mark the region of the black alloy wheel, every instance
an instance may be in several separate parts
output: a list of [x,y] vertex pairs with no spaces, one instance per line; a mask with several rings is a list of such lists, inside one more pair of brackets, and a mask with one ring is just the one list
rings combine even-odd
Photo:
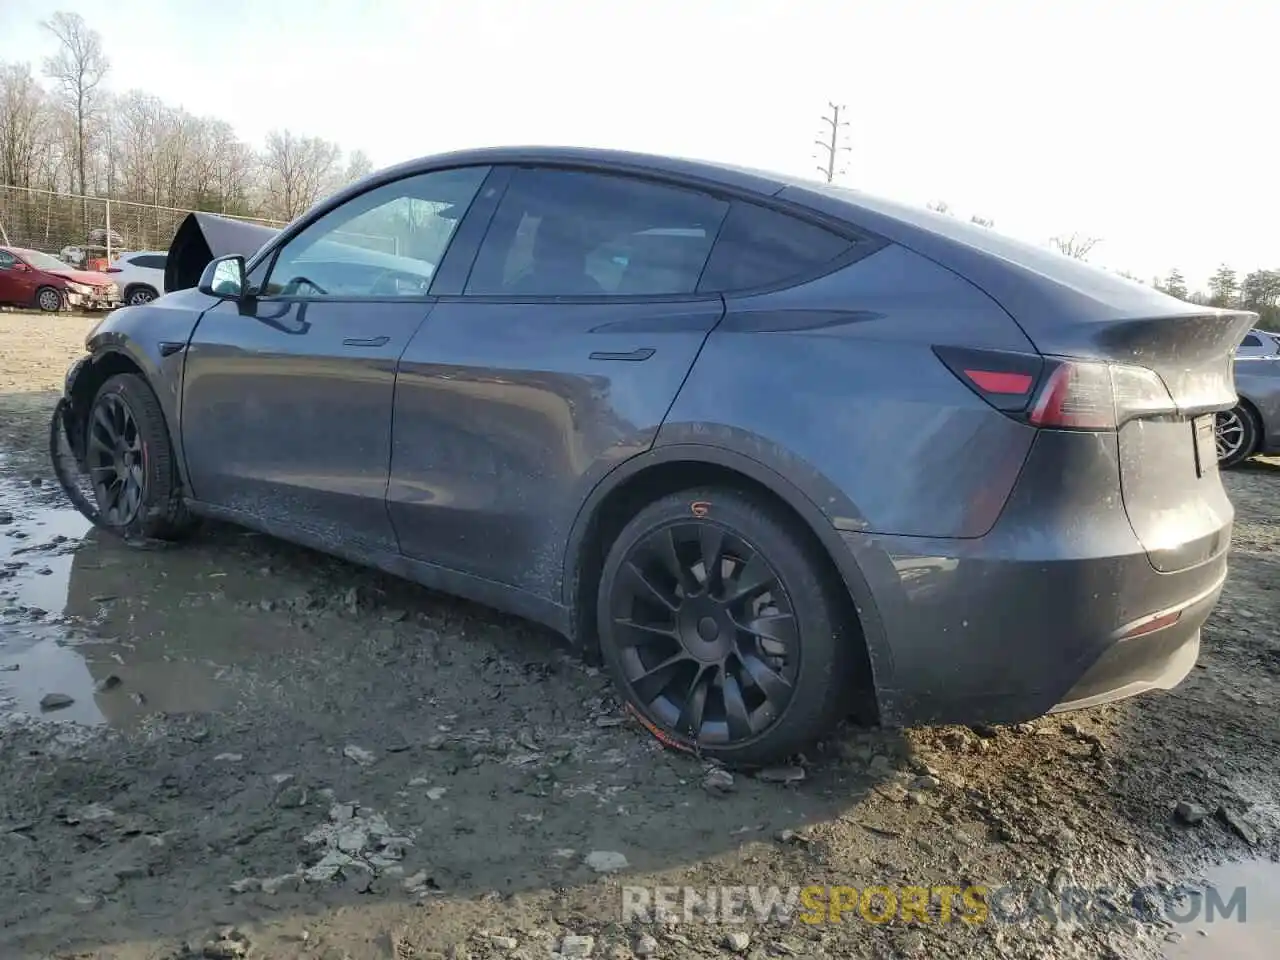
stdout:
[[648,730],[668,745],[747,765],[784,760],[830,730],[845,704],[853,645],[847,638],[822,565],[792,522],[773,506],[736,491],[711,488],[674,494],[644,508],[619,535],[606,559],[596,604],[602,655],[633,711]]
[[[199,525],[186,506],[163,410],[146,380],[138,374],[122,373],[107,378],[82,417],[74,418],[83,428],[83,458],[80,466],[96,505],[78,501],[74,491],[68,491],[69,498],[97,525],[136,545],[184,539]],[[65,489],[68,480],[59,473]],[[60,445],[51,441],[51,452]]]
[[627,683],[658,721],[702,745],[731,743],[760,734],[784,712],[794,693],[800,655],[796,622],[791,600],[780,580],[756,547],[716,524],[696,521],[665,526],[647,535],[630,550],[613,594],[612,617],[618,639],[626,645],[621,656]]
[[87,463],[95,496],[102,519],[111,527],[126,528],[134,522],[146,497],[147,475],[146,454],[136,417],[120,393],[105,393],[97,398],[90,414],[87,439]]

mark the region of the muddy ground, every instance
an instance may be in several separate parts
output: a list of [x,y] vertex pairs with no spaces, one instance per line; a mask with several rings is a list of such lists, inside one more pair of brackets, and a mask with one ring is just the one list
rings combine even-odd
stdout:
[[[1280,843],[1279,676],[1280,464],[1259,461],[1226,477],[1239,514],[1230,582],[1206,631],[1200,665],[1177,691],[1013,728],[866,732],[847,728],[818,752],[771,776],[711,775],[697,760],[665,752],[623,720],[606,680],[544,630],[266,538],[216,526],[182,548],[139,551],[88,533],[51,478],[46,451],[47,420],[64,373],[92,320],[0,312],[0,891],[0,956],[146,958],[247,955],[272,958],[591,957],[1214,957],[1275,956]],[[1120,900],[1140,884],[1204,880],[1249,885],[1247,923],[1138,922],[870,923],[853,911],[838,925],[621,922],[621,885],[983,885],[1114,886]],[[1180,800],[1203,808],[1204,820],[1188,826],[1173,813]]]

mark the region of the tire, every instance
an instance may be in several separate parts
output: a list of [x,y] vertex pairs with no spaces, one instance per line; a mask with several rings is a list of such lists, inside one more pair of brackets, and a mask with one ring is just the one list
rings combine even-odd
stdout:
[[[666,746],[740,766],[760,766],[787,760],[830,732],[848,710],[857,637],[824,561],[790,517],[771,504],[744,492],[709,486],[675,493],[646,506],[625,526],[607,553],[597,595],[597,624],[602,658],[634,716]],[[724,595],[773,578],[769,587],[726,605]],[[720,555],[720,577],[702,557]],[[741,628],[742,623],[755,623],[768,637]],[[700,701],[702,723],[692,723]]]
[[158,298],[158,294],[156,290],[151,287],[144,284],[139,284],[127,288],[124,294],[124,301],[125,305],[140,305],[149,303]]
[[1215,421],[1215,438],[1220,468],[1232,468],[1245,461],[1255,453],[1261,431],[1256,414],[1246,405],[1241,403],[1231,410],[1217,414]]
[[35,296],[35,306],[44,312],[51,313],[59,312],[63,308],[64,302],[62,294],[54,287],[45,286],[38,289]]
[[[85,460],[103,527],[127,540],[178,540],[187,537],[197,525],[183,505],[172,447],[160,403],[144,379],[134,374],[118,374],[107,379],[98,391],[86,417]],[[121,442],[112,442],[113,429]],[[109,495],[114,486],[116,497]]]

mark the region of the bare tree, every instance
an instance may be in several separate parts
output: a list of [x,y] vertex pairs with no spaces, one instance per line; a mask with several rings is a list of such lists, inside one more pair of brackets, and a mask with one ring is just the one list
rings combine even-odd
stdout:
[[926,203],[926,208],[934,212],[945,215],[953,215],[949,204],[943,200],[937,200]]
[[252,150],[236,136],[234,129],[225,121],[213,120],[210,127],[210,134],[214,159],[214,179],[217,210],[223,213],[243,214],[251,212],[250,198],[254,187],[254,179],[258,171],[258,161]]
[[969,221],[973,224],[989,228],[994,227],[994,221],[990,219],[974,214]]
[[267,178],[268,204],[273,211],[285,219],[292,219],[314,204],[334,178],[342,153],[338,145],[316,137],[301,137],[285,130],[272,132],[268,135],[266,149],[262,161]]
[[115,140],[120,157],[120,179],[119,196],[137,202],[151,202],[155,195],[155,185],[158,179],[156,166],[157,148],[163,126],[164,105],[159,99],[142,91],[132,90],[120,98],[113,118],[116,126]]
[[344,180],[347,184],[356,182],[373,172],[373,166],[368,156],[361,150],[355,150],[348,156]]
[[1100,238],[1088,237],[1073,232],[1070,236],[1058,236],[1051,238],[1051,242],[1057,250],[1067,256],[1081,260],[1087,260],[1089,254],[1096,245],[1100,242]]
[[36,185],[42,163],[48,151],[51,134],[46,96],[25,64],[0,64],[0,183],[29,187]]
[[849,127],[848,121],[840,119],[842,112],[847,110],[846,106],[829,103],[830,114],[822,117],[825,127],[822,132],[822,138],[815,140],[815,144],[823,151],[822,156],[826,158],[819,164],[818,169],[828,183],[832,182],[837,174],[841,175],[847,172],[846,168],[838,168],[837,159],[840,154],[850,152],[851,147],[841,144],[842,131]]
[[90,119],[95,116],[98,89],[109,69],[109,61],[103,50],[100,35],[89,28],[80,14],[59,11],[42,25],[58,40],[58,52],[45,60],[44,69],[46,76],[55,81],[64,100],[73,110],[75,122],[75,154],[78,179],[73,187],[81,193],[86,193],[88,148],[86,137]]

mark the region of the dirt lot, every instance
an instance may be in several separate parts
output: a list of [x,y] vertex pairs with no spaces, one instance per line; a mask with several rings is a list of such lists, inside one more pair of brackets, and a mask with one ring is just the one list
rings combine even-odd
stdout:
[[[1177,692],[1012,728],[866,732],[848,729],[795,767],[759,776],[713,774],[695,760],[665,752],[624,721],[605,679],[541,629],[252,534],[217,527],[179,549],[133,550],[87,532],[51,479],[46,453],[47,416],[90,320],[0,313],[0,891],[0,957],[260,957],[699,957],[1234,957],[1275,955],[1280,838],[1279,589],[1280,465],[1259,461],[1226,477],[1239,517],[1227,595],[1207,627],[1200,666]],[[1165,917],[1134,924],[1040,917],[1012,923],[870,922],[853,910],[840,924],[623,921],[621,885],[715,886],[1040,884],[1048,888],[1112,886],[1122,901],[1140,884],[1204,880],[1249,885],[1247,923],[1176,924]],[[1203,807],[1203,821],[1188,826],[1173,813],[1180,800]],[[57,710],[40,709],[50,694],[73,700]]]

